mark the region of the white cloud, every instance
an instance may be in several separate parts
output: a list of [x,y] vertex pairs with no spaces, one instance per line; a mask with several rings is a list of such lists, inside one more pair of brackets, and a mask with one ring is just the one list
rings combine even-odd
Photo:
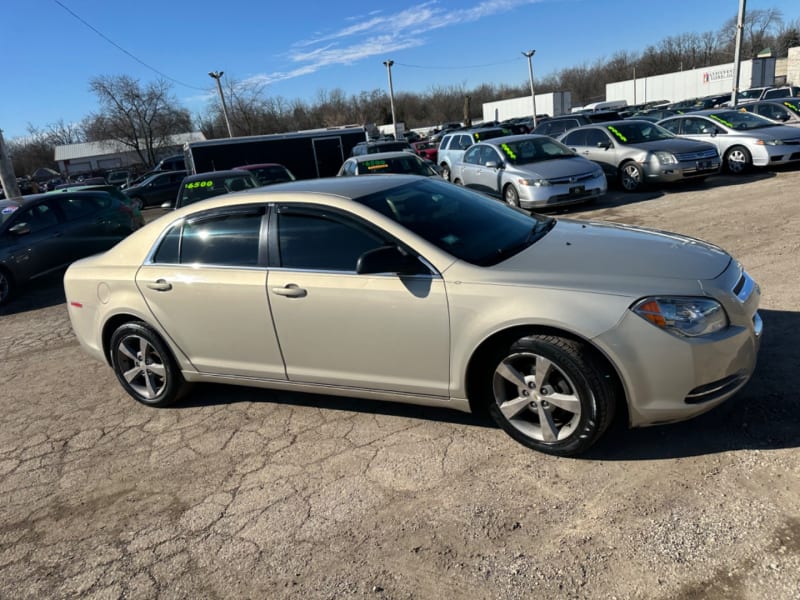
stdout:
[[404,49],[422,46],[426,43],[425,33],[511,11],[521,6],[535,3],[542,0],[484,0],[470,7],[461,7],[456,10],[442,8],[437,0],[430,0],[388,15],[381,11],[373,11],[359,18],[346,18],[347,25],[331,32],[315,34],[312,38],[296,42],[288,54],[288,60],[301,66],[286,71],[257,75],[246,80],[252,83],[268,84],[311,74],[322,68],[333,65],[349,65],[368,58]]

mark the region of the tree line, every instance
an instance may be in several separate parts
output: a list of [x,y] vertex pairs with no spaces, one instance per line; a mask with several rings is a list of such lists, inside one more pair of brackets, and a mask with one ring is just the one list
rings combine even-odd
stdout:
[[[27,137],[8,142],[16,174],[31,173],[40,166],[55,168],[54,146],[83,142],[114,140],[137,154],[143,166],[153,166],[169,143],[169,136],[198,129],[209,139],[227,137],[227,128],[217,98],[210,100],[203,113],[194,117],[173,96],[170,84],[163,80],[143,83],[125,75],[95,77],[88,83],[98,102],[99,109],[76,124],[61,121],[39,128],[29,125]],[[639,52],[622,51],[594,62],[564,68],[536,81],[536,93],[569,91],[574,105],[604,100],[606,83],[632,79],[634,70],[638,78],[733,62],[737,18],[733,15],[719,30],[702,33],[687,33],[665,38]],[[237,136],[276,133],[352,124],[391,123],[390,101],[386,90],[377,89],[348,95],[340,89],[320,90],[312,100],[288,99],[268,95],[265,86],[227,79],[224,90],[233,134]],[[408,128],[421,127],[449,121],[481,117],[482,103],[529,95],[529,83],[526,79],[514,84],[484,84],[468,90],[465,85],[436,86],[423,93],[395,92],[396,119]],[[770,48],[775,57],[785,57],[790,47],[800,46],[800,18],[786,23],[779,8],[750,10],[745,17],[741,55],[743,60],[753,58],[765,48]]]

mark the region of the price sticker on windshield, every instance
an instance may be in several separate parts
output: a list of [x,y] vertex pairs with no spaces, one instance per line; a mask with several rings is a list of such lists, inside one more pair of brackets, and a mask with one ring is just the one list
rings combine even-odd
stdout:
[[213,188],[215,184],[210,180],[203,181],[190,182],[185,185],[185,189],[191,189],[202,188],[206,187]]

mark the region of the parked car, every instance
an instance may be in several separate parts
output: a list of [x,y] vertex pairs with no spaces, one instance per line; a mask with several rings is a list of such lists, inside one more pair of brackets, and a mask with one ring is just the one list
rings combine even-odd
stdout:
[[441,169],[441,174],[444,179],[450,181],[453,164],[461,161],[465,151],[474,144],[478,142],[506,135],[506,131],[499,127],[479,127],[453,131],[444,135],[439,144],[437,155],[437,161]]
[[135,185],[124,188],[123,192],[129,197],[139,202],[140,207],[159,206],[166,202],[173,202],[181,186],[183,179],[187,174],[186,171],[170,171],[161,173],[157,172],[150,175],[139,183]]
[[577,155],[567,147],[547,136],[529,134],[495,138],[474,145],[466,151],[461,162],[454,165],[452,174],[453,182],[504,200],[511,205],[526,209],[545,208],[581,203],[598,198],[607,192],[607,184],[603,170],[594,163]]
[[128,181],[132,175],[131,171],[127,170],[118,170],[107,173],[105,178],[106,182],[115,186],[120,187],[124,186]]
[[185,159],[184,154],[177,154],[168,156],[160,160],[152,170],[152,172],[156,172],[179,171],[186,170]]
[[254,174],[247,170],[233,169],[196,174],[187,176],[182,180],[179,191],[173,200],[162,204],[162,208],[168,209],[173,208],[178,209],[200,201],[227,193],[247,190],[259,187],[259,183],[255,178]]
[[709,142],[715,146],[722,157],[725,168],[732,173],[741,173],[755,166],[779,165],[800,161],[800,131],[796,128],[777,124],[761,116],[740,109],[716,109],[705,111],[700,111],[666,119],[658,123],[674,134],[687,138]]
[[[556,219],[520,211],[472,191],[434,179],[399,175],[391,177],[345,177],[299,181],[271,186],[246,194],[221,196],[154,221],[105,254],[73,263],[64,277],[66,304],[74,331],[83,349],[112,367],[122,388],[134,399],[148,406],[166,406],[178,400],[193,382],[216,382],[488,412],[520,444],[556,455],[576,455],[596,443],[617,413],[634,426],[676,421],[704,413],[734,395],[752,376],[760,343],[759,288],[735,259],[718,247],[678,235],[618,224]],[[97,302],[98,289],[108,290],[103,302]]]
[[419,141],[411,144],[416,154],[424,159],[437,163],[438,149],[438,144],[431,141]]
[[0,305],[6,302],[29,281],[64,268],[73,261],[108,249],[139,227],[130,207],[106,191],[77,191],[37,194],[15,199],[0,200]]
[[618,181],[626,191],[635,191],[648,182],[667,183],[696,178],[703,178],[719,173],[721,165],[720,157],[713,144],[679,138],[655,123],[639,120],[622,120],[582,127],[569,131],[559,139],[576,153],[601,165],[609,179]]
[[786,98],[782,100],[765,100],[746,104],[742,106],[745,110],[769,119],[775,122],[785,125],[800,127],[800,99]]
[[616,120],[621,118],[618,112],[614,111],[600,111],[580,114],[571,114],[554,117],[540,123],[530,132],[539,135],[546,135],[556,139],[565,132],[584,125],[612,120]]
[[233,168],[239,170],[246,170],[251,172],[260,186],[269,185],[276,183],[281,183],[289,181],[294,181],[296,178],[288,168],[281,164],[275,163],[263,163],[259,164],[244,165]]
[[364,155],[350,158],[345,161],[336,176],[349,176],[383,174],[404,174],[419,175],[427,177],[440,177],[428,161],[414,154],[403,151],[398,151]]
[[671,116],[682,114],[681,112],[662,108],[656,108],[652,109],[645,109],[634,112],[624,118],[629,119],[646,120],[653,122],[657,122]]
[[130,208],[135,227],[137,229],[145,225],[145,220],[138,201],[132,199],[126,195],[115,186],[110,184],[100,185],[90,185],[74,184],[70,186],[52,191],[48,193],[65,193],[81,191],[94,191],[107,193]]
[[354,146],[351,152],[351,156],[360,156],[377,153],[395,151],[401,151],[414,152],[413,148],[410,143],[404,140],[399,140],[387,139],[385,140],[377,140],[360,142]]
[[[742,91],[737,94],[737,103],[743,105],[752,102],[763,100],[767,100],[796,97],[800,96],[800,87],[796,86],[783,86],[779,87],[759,87],[747,89]],[[731,106],[729,101],[726,106]]]

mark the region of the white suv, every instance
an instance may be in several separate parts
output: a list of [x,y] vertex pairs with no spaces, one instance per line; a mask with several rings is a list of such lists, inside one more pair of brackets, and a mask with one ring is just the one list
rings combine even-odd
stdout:
[[466,150],[474,144],[489,139],[502,136],[507,135],[506,131],[499,127],[491,127],[489,128],[476,128],[464,129],[451,132],[442,137],[438,150],[437,160],[441,168],[441,175],[445,180],[450,181],[452,169],[453,165],[460,162]]

